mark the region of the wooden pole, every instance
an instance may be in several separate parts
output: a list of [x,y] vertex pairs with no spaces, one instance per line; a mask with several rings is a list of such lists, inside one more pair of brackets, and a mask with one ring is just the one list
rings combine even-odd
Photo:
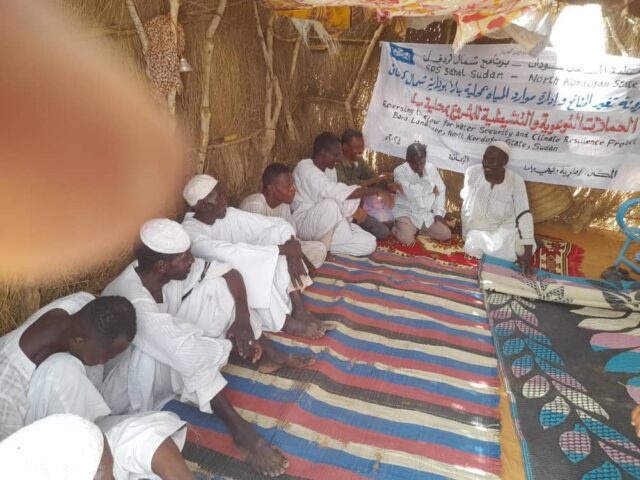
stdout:
[[263,165],[266,162],[275,143],[276,129],[282,106],[283,101],[283,97],[278,78],[275,74],[273,66],[273,49],[274,31],[273,27],[275,16],[270,12],[266,32],[266,38],[262,28],[257,3],[254,1],[254,13],[256,20],[257,31],[266,65],[266,73],[265,86],[266,92],[264,118],[265,126],[265,131],[259,146],[260,153]]
[[222,19],[227,4],[227,0],[220,0],[216,11],[207,30],[205,38],[205,55],[204,59],[202,97],[200,112],[200,142],[198,151],[196,173],[204,173],[204,169],[205,165],[210,137],[210,122],[211,118],[210,99],[211,68],[212,64],[212,57],[214,45],[214,35]]
[[148,39],[135,5],[134,0],[125,0],[133,23],[137,34],[140,40],[142,47],[142,52],[146,63],[146,55],[148,48]]
[[381,35],[385,27],[385,24],[380,24],[376,30],[368,46],[358,72],[356,78],[344,103],[348,124],[350,128],[355,128],[355,123],[352,111],[352,101],[356,94],[361,82],[373,51],[378,42]]
[[302,35],[299,35],[294,46],[288,80],[288,89],[289,95],[285,98],[283,103],[284,113],[284,117],[286,128],[286,133],[289,141],[293,143],[297,142],[299,138],[299,133],[292,116],[291,100],[291,93],[293,90],[294,79],[297,66],[302,39]]
[[[172,31],[177,53],[178,41],[178,21],[177,19],[179,11],[180,5],[180,0],[169,0],[170,8],[171,29]],[[170,91],[167,96],[167,102],[171,116],[175,115],[176,105],[176,97],[178,90],[182,91],[182,85],[180,81],[180,84],[174,87]],[[179,63],[179,58],[177,60]]]
[[134,0],[126,0],[127,6],[138,37],[141,43],[142,53],[145,65],[145,71],[147,78],[151,79],[151,75],[149,69],[149,65],[147,57],[148,45],[148,38],[145,31],[135,5]]

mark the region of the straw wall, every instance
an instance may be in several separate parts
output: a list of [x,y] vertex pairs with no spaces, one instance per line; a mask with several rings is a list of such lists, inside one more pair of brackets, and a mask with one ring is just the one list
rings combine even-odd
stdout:
[[[332,55],[315,39],[300,48],[295,70],[291,75],[297,33],[286,18],[275,18],[273,68],[279,80],[283,98],[274,147],[270,155],[265,158],[259,152],[265,133],[265,96],[266,67],[251,0],[228,0],[222,20],[215,34],[211,78],[211,139],[204,170],[223,181],[232,203],[237,202],[242,196],[259,188],[259,176],[267,162],[276,161],[292,164],[310,154],[310,145],[315,135],[326,129],[338,133],[347,126],[344,102],[355,79],[369,41],[378,27],[374,24],[365,24],[353,29],[339,42],[337,54]],[[200,127],[200,107],[202,95],[205,35],[219,0],[182,0],[178,19],[185,31],[186,43],[185,55],[194,70],[182,76],[185,91],[178,97],[176,114],[192,141],[191,157],[195,168]],[[144,78],[144,66],[140,43],[133,26],[125,0],[55,0],[71,15],[87,23],[91,31],[86,40],[105,42],[121,53],[125,65]],[[30,287],[0,286],[0,333],[18,323],[36,306],[62,294],[85,289],[96,293],[121,269],[129,257],[127,252],[116,262],[98,267],[91,273],[66,274],[53,285]],[[563,215],[567,220],[600,225],[613,215],[621,196],[585,189],[573,193],[579,201]],[[361,127],[376,76],[380,50],[376,47],[354,98],[353,111],[356,125]],[[456,32],[451,21],[431,25],[426,31],[409,31],[406,41],[448,43]],[[169,10],[165,0],[135,0],[142,22]],[[461,175],[445,171],[451,211],[458,210]],[[390,170],[398,161],[383,154],[369,158],[381,170]],[[391,24],[382,33],[381,40],[399,40]],[[270,12],[260,10],[262,28],[266,29]],[[293,134],[285,122],[288,113],[295,128]],[[584,204],[590,209],[585,215]],[[634,44],[634,55],[639,52]]]

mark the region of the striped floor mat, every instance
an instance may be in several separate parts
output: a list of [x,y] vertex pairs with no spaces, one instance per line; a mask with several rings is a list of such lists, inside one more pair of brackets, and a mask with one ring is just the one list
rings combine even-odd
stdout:
[[[282,334],[271,337],[284,351],[316,354],[317,362],[308,369],[284,369],[273,375],[260,374],[249,365],[232,364],[225,369],[230,399],[243,416],[254,423],[263,435],[281,449],[290,460],[290,469],[280,478],[333,479],[469,479],[500,478],[497,362],[493,343],[475,271],[440,265],[427,258],[411,259],[378,252],[368,258],[336,257],[322,267],[306,294],[307,307],[335,327],[321,340],[308,341]],[[184,456],[203,471],[216,474],[213,478],[260,479],[239,457],[223,424],[214,416],[200,413],[196,408],[174,401],[167,406],[191,424]]]

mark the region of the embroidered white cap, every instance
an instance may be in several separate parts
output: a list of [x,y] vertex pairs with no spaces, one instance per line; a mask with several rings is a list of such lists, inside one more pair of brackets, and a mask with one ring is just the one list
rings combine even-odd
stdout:
[[189,236],[181,225],[175,221],[165,218],[163,219],[153,219],[146,222],[140,229],[140,238],[143,244],[156,252],[166,254],[175,254],[182,253],[189,250],[191,244]]
[[506,142],[502,141],[495,141],[490,144],[489,147],[493,147],[498,149],[504,152],[509,158],[511,155],[512,150],[511,148]]
[[192,207],[196,205],[198,201],[206,197],[214,189],[218,182],[214,177],[204,174],[194,176],[189,182],[188,182],[183,191],[183,196],[187,203]]
[[104,438],[100,429],[94,424],[76,415],[64,414],[56,414],[44,418],[24,427],[0,442],[0,479],[40,479],[63,480],[93,480],[98,470],[104,447]]

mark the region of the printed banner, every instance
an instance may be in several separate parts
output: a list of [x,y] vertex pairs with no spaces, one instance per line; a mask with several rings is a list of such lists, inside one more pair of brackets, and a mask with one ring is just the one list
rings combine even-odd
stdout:
[[469,45],[455,55],[450,45],[416,44],[397,44],[384,42],[382,46],[380,66],[364,129],[368,148],[403,158],[408,145],[418,140],[428,145],[428,160],[440,168],[462,172],[470,165],[479,163],[488,144],[499,140],[507,142],[513,150],[509,165],[527,180],[555,184],[632,191],[640,191],[640,60],[607,55],[589,59],[587,63],[576,64],[576,58],[566,58],[552,49],[545,49],[535,60],[511,45]]

